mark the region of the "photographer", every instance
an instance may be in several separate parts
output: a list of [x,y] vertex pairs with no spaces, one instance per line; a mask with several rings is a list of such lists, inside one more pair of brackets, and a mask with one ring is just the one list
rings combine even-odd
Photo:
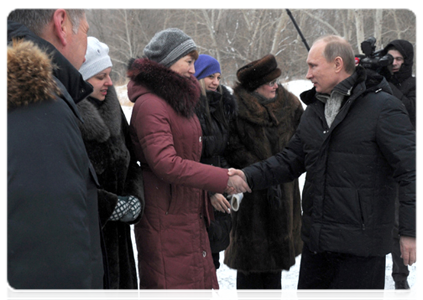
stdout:
[[416,89],[416,78],[412,76],[412,72],[414,51],[411,43],[405,40],[394,40],[384,48],[384,53],[392,55],[394,59],[392,65],[388,68],[390,72],[385,74],[383,74],[389,83],[394,95],[403,102],[409,114],[411,122],[415,129],[415,111]]
[[[415,129],[415,110],[416,88],[416,79],[412,75],[413,60],[414,52],[412,44],[405,40],[394,40],[385,47],[383,52],[391,55],[394,59],[392,65],[388,67],[388,72],[383,74],[389,83],[395,97],[396,97],[402,101],[406,108],[413,126]],[[410,289],[407,280],[409,273],[408,267],[404,265],[401,256],[398,229],[398,215],[399,201],[397,196],[396,198],[395,209],[395,225],[393,231],[393,238],[392,259],[393,263],[392,276],[395,283],[395,289]]]

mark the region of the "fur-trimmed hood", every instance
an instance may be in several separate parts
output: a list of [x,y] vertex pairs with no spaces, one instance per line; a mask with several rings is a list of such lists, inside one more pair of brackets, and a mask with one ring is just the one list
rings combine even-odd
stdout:
[[133,62],[131,69],[134,73],[131,77],[131,81],[128,85],[128,96],[131,102],[135,102],[139,96],[148,93],[153,93],[155,94],[167,102],[177,113],[189,118],[194,114],[196,106],[199,100],[200,94],[200,88],[197,79],[193,76],[186,78],[167,68],[153,61],[146,59],[138,59]]
[[[8,21],[8,30],[7,35],[8,47],[13,47],[13,41],[18,41],[20,48],[19,56],[15,56],[19,53],[14,53],[15,58],[20,58],[15,61],[15,67],[8,72],[12,77],[12,81],[16,85],[10,85],[16,88],[14,91],[19,90],[25,99],[19,100],[25,104],[33,101],[34,93],[33,88],[37,86],[37,92],[43,91],[43,86],[45,89],[45,79],[50,84],[51,80],[44,76],[47,71],[51,71],[54,79],[59,85],[61,90],[69,95],[64,98],[72,99],[74,103],[78,103],[92,93],[93,89],[91,85],[85,81],[79,72],[52,44],[37,36],[23,25],[12,21]],[[26,54],[23,51],[27,45],[29,49]],[[23,63],[25,67],[17,65],[16,62]],[[40,53],[45,53],[46,55],[41,58]],[[50,63],[45,64],[47,56]],[[13,79],[13,76],[19,76],[17,79]],[[38,50],[33,53],[30,52],[33,50]],[[28,44],[25,42],[33,42]],[[17,87],[17,82],[20,86]]]
[[23,40],[14,40],[12,44],[7,47],[7,103],[8,109],[12,109],[18,107],[54,98],[60,91],[53,77],[53,64],[50,57],[32,42]]

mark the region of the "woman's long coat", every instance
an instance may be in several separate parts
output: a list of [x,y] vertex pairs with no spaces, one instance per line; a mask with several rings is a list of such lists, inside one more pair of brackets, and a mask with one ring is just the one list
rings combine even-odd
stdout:
[[[199,107],[197,105],[196,113],[201,125],[203,136],[203,147],[201,159],[202,163],[226,168],[230,167],[223,155],[228,144],[229,132],[229,127],[230,121],[234,119],[237,113],[237,105],[234,97],[225,86],[221,85],[218,91],[207,91],[205,95],[201,95]],[[215,263],[216,268],[220,267],[219,258],[219,252],[225,250],[229,244],[229,234],[231,230],[232,223],[230,214],[221,212],[213,209],[214,219],[211,223],[208,229],[209,239]],[[210,119],[208,119],[207,110],[210,114]]]
[[169,69],[147,59],[138,59],[132,66],[136,72],[128,85],[129,99],[135,103],[131,118],[131,137],[135,147],[137,159],[142,163],[144,181],[146,205],[144,217],[135,227],[139,264],[141,288],[166,289],[205,289],[218,288],[216,274],[212,259],[206,227],[209,223],[211,204],[206,201],[206,191],[224,193],[228,179],[227,170],[199,163],[202,149],[202,133],[200,124],[194,112],[200,96],[198,81],[193,77],[189,78],[183,77]]
[[[295,180],[266,190],[253,190],[252,194],[246,193],[238,211],[232,213],[233,225],[231,235],[231,242],[225,253],[225,263],[231,268],[246,272],[262,272],[288,270],[295,262],[295,257],[301,252],[302,244],[300,237],[301,223],[300,195],[298,181]],[[277,153],[283,149],[293,135],[299,123],[303,110],[302,106],[298,98],[281,86],[278,87],[276,101],[265,104],[260,104],[257,93],[249,92],[239,85],[234,90],[239,109],[237,121],[232,124],[227,153],[227,161],[232,167],[240,169],[254,163],[265,159]]]
[[[105,287],[116,289],[137,289],[137,277],[133,250],[130,233],[130,224],[137,223],[142,216],[144,207],[144,197],[142,171],[135,159],[129,135],[129,126],[123,113],[115,89],[111,86],[103,102],[90,97],[78,103],[78,107],[85,123],[80,123],[80,128],[89,157],[98,177],[101,186],[98,192],[99,212],[106,253],[108,274],[105,278]],[[108,220],[116,206],[119,196],[129,196],[130,194],[136,197],[141,201],[142,210],[137,219],[130,223]]]

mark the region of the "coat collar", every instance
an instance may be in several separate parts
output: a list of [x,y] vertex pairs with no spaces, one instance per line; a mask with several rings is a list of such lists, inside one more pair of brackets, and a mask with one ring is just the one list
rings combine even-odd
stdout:
[[121,109],[117,94],[114,86],[110,86],[107,94],[105,100],[101,101],[91,97],[89,97],[79,102],[77,105],[84,122],[79,124],[84,140],[94,141],[101,143],[106,141],[111,137],[115,137],[121,134],[122,122],[122,118],[123,118]]
[[128,93],[129,99],[133,102],[135,102],[141,94],[152,93],[166,101],[177,113],[189,118],[194,115],[196,107],[200,98],[200,87],[197,80],[193,75],[189,78],[184,77],[156,62],[146,59],[136,59],[132,65],[132,72],[131,81],[128,85]]
[[275,100],[266,104],[261,104],[256,93],[250,92],[239,84],[234,89],[234,93],[238,103],[238,114],[240,118],[246,119],[261,126],[278,126],[284,116],[286,109],[285,107],[289,102],[287,98],[294,96],[286,90],[282,85],[278,87]]
[[[346,95],[352,95],[356,98],[363,93],[373,92],[382,90],[388,93],[392,94],[392,91],[388,83],[384,77],[376,72],[362,67],[358,66],[353,74],[338,84],[334,89],[340,93]],[[313,88],[300,94],[300,98],[306,105],[310,105],[316,101],[316,92],[315,88]]]

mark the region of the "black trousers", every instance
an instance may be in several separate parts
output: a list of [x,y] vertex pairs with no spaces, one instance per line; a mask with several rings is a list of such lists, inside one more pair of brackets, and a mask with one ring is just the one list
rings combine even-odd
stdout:
[[281,271],[271,272],[257,272],[245,273],[238,271],[237,274],[237,289],[282,289],[281,282]]
[[384,289],[385,279],[385,273],[386,257],[382,256],[364,257],[347,254],[326,252],[322,253],[314,253],[309,250],[306,244],[304,244],[301,260],[300,271],[299,276],[298,289]]

